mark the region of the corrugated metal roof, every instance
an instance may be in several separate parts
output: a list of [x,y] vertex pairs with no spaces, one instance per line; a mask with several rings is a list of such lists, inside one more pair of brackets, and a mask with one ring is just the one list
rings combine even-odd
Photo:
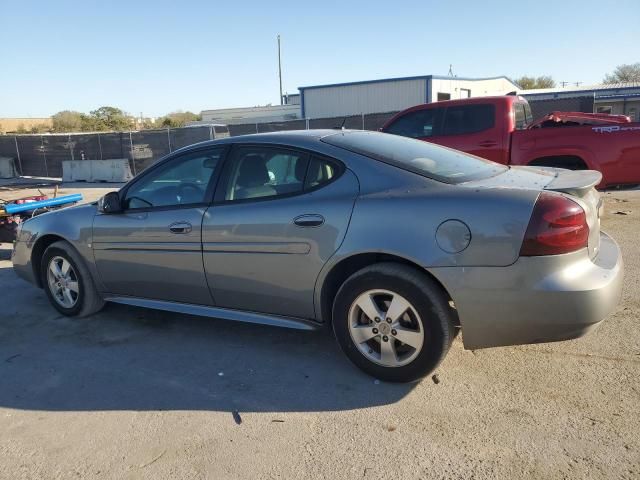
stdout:
[[606,93],[611,93],[616,90],[640,89],[640,82],[622,82],[624,83],[600,84],[580,86],[575,86],[557,87],[540,89],[520,90],[517,92],[521,95],[538,95],[561,94],[572,94],[589,92],[612,91]]

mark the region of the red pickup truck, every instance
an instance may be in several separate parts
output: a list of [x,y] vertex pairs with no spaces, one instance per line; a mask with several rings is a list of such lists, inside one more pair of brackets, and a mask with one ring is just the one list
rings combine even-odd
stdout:
[[523,165],[546,166],[573,169],[592,169],[602,171],[603,179],[599,187],[640,184],[640,123],[631,123],[628,116],[593,114],[578,112],[552,112],[534,123],[529,105],[524,98],[512,95],[499,97],[482,97],[425,104],[412,107],[397,114],[382,127],[381,131],[431,142],[466,152],[507,165]]

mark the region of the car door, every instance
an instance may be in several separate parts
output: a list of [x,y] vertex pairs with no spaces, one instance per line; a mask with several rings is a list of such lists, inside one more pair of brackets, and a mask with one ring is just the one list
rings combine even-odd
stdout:
[[97,269],[107,292],[112,294],[207,305],[212,305],[212,299],[206,283],[202,261],[202,218],[212,199],[213,187],[221,167],[225,147],[211,147],[206,149],[179,155],[153,167],[123,189],[121,196],[123,211],[116,213],[96,215],[93,226],[93,249]]
[[338,248],[344,238],[358,191],[358,183],[354,174],[337,161],[284,147],[257,145],[235,147],[225,167],[214,205],[206,212],[203,222],[203,256],[206,276],[217,306],[235,309],[306,318],[314,318],[313,294],[317,277],[322,267]]
[[506,164],[506,153],[508,149],[504,146],[502,125],[498,125],[496,121],[496,109],[494,104],[474,104],[470,105],[460,105],[450,106],[445,109],[441,131],[428,140],[432,142],[446,146],[490,160]]

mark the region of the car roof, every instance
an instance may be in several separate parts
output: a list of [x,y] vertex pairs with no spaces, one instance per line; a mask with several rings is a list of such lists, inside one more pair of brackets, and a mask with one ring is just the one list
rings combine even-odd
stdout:
[[[242,143],[267,143],[282,144],[296,146],[309,146],[316,143],[322,138],[328,135],[334,134],[341,130],[333,129],[313,129],[309,130],[296,130],[271,132],[233,136],[214,140],[208,140],[187,146],[173,152],[173,153],[186,152],[208,146]],[[349,130],[342,130],[345,132],[349,132]]]

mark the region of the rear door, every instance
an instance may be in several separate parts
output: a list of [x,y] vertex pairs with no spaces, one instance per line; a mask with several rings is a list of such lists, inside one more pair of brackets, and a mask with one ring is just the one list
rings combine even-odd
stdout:
[[224,147],[211,147],[206,149],[180,155],[145,172],[122,192],[123,212],[96,215],[93,226],[93,246],[95,262],[101,279],[108,292],[112,294],[207,305],[212,304],[211,295],[207,286],[202,262],[201,229],[203,216],[212,199],[213,186],[221,166]]
[[507,150],[504,144],[501,128],[496,121],[496,107],[492,104],[472,104],[470,105],[457,105],[447,107],[444,113],[443,123],[439,134],[431,139],[432,142],[446,146],[490,160],[502,163],[506,163],[505,153]]
[[306,318],[314,318],[313,296],[317,277],[322,267],[338,248],[346,233],[354,203],[358,193],[358,183],[355,175],[336,160],[285,147],[256,145],[235,147],[225,167],[216,195],[214,205],[206,212],[203,222],[203,254],[206,277],[217,306],[227,308]]

